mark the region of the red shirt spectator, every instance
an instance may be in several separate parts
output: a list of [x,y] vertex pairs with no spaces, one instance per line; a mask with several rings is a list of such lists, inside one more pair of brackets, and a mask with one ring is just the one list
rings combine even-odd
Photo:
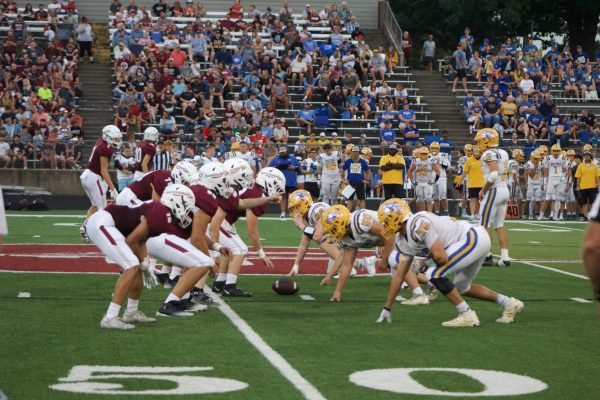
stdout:
[[174,50],[172,51],[171,52],[169,57],[174,60],[173,61],[173,65],[178,68],[182,66],[184,62],[187,57],[187,53],[181,49],[179,45],[176,45]]

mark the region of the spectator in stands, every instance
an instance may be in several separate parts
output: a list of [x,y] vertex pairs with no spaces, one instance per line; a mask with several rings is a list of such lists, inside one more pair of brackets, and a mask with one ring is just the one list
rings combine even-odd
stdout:
[[199,124],[200,110],[197,106],[196,99],[193,98],[189,103],[187,107],[185,107],[183,111],[184,127],[184,133],[190,133],[195,126]]
[[511,95],[509,95],[506,101],[501,103],[501,107],[502,121],[504,127],[516,130],[518,121],[517,116],[517,106],[515,102],[515,98]]
[[2,133],[0,133],[0,161],[4,161],[4,167],[7,168],[11,166],[12,159],[9,154],[10,150],[10,145],[6,140],[6,135]]
[[341,90],[341,87],[337,84],[329,95],[328,104],[330,112],[330,119],[341,114],[346,111],[345,105],[346,103],[346,97]]
[[580,98],[580,93],[579,80],[572,69],[568,71],[568,75],[564,79],[562,83],[564,91],[564,96],[567,97],[574,95],[577,100],[581,99]]
[[401,134],[404,134],[406,127],[410,125],[415,123],[416,119],[416,111],[409,109],[410,105],[408,102],[404,102],[402,106],[402,110],[400,110],[398,114],[399,124],[399,130]]
[[27,154],[25,150],[25,146],[20,139],[20,135],[17,134],[13,136],[12,142],[10,146],[9,156],[11,157],[11,165],[16,168],[17,162],[21,162],[24,169],[28,169],[27,162]]
[[383,55],[379,54],[379,50],[373,50],[373,57],[369,60],[369,64],[370,72],[373,82],[377,80],[376,74],[379,74],[379,78],[384,81],[386,72],[385,60]]
[[459,42],[462,46],[463,49],[466,53],[467,58],[470,59],[473,54],[474,44],[474,38],[471,34],[470,29],[469,27],[465,27],[464,30],[464,34],[460,36]]
[[273,139],[277,145],[286,145],[288,141],[289,137],[288,131],[286,127],[284,126],[283,122],[283,118],[282,118],[275,120],[275,125],[273,129]]
[[478,51],[475,51],[472,56],[469,60],[468,68],[471,75],[476,78],[478,83],[481,83],[481,79],[483,71],[483,61]]
[[486,127],[492,127],[497,124],[501,124],[502,120],[500,113],[500,108],[494,96],[489,96],[486,102],[483,107],[483,120]]
[[433,34],[429,34],[427,40],[423,44],[421,54],[421,58],[420,60],[427,71],[432,72],[433,60],[435,56],[436,44],[433,38]]
[[385,154],[386,148],[392,144],[396,142],[396,133],[392,126],[392,121],[388,120],[383,123],[384,126],[381,129],[379,135],[381,151],[381,155]]
[[[453,86],[452,91],[455,92],[458,84],[458,80],[461,79],[462,81],[463,90],[467,91],[467,67],[468,69],[467,60],[467,55],[464,50],[464,45],[462,42],[457,46],[457,50],[453,53],[452,57],[454,61],[454,67],[456,71],[456,75],[453,82]],[[465,34],[467,34],[467,29],[465,29]]]
[[177,128],[176,122],[175,118],[167,113],[169,112],[164,111],[161,118],[159,122],[159,131],[164,135],[168,137],[174,134]]
[[409,124],[405,129],[403,134],[404,140],[405,150],[408,154],[412,153],[412,149],[421,145],[420,138],[420,132],[415,124]]
[[407,66],[410,66],[410,64],[413,54],[413,42],[411,37],[410,36],[408,31],[404,31],[403,36],[401,42],[402,49],[404,53],[405,62]]
[[306,127],[309,136],[312,131],[312,129],[316,121],[316,116],[314,111],[310,107],[310,103],[305,103],[303,109],[297,112],[295,119],[299,127]]

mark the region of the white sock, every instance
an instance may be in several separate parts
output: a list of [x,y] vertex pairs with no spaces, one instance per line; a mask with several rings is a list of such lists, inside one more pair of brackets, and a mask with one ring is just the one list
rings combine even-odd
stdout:
[[163,265],[161,269],[161,273],[170,274],[172,268],[170,267],[172,266]]
[[180,297],[177,296],[172,293],[170,293],[166,299],[165,302],[166,303],[173,301],[177,301],[181,300]]
[[334,259],[330,258],[329,257],[327,268],[327,273],[329,273],[332,269],[334,265],[335,261]]
[[419,286],[412,290],[413,294],[413,296],[419,296],[424,294],[424,293],[421,287]]
[[218,282],[225,282],[227,278],[227,274],[225,273],[218,273],[216,280]]
[[111,302],[106,313],[106,318],[109,319],[110,319],[118,317],[119,312],[122,306]]
[[128,298],[128,301],[126,309],[126,313],[130,314],[133,313],[137,312],[139,303],[139,299],[134,299]]
[[184,295],[182,295],[181,299],[184,300],[191,298],[190,297],[190,292],[185,293]]
[[489,253],[488,251],[487,257],[491,257],[492,255],[491,250]]
[[174,279],[181,274],[182,269],[179,267],[177,267],[173,266],[170,273],[169,279],[173,280]]
[[459,304],[455,306],[460,315],[471,310],[468,305],[465,301],[464,301]]
[[550,218],[554,218],[555,214],[555,212],[553,209],[550,213]]
[[497,294],[497,298],[495,302],[498,304],[502,306],[505,306],[509,299],[508,297],[502,294]]
[[529,203],[529,211],[528,215],[531,216],[535,215],[534,214],[534,208],[535,206],[533,201]]
[[508,249],[505,248],[500,250],[501,254],[501,259],[504,260],[508,260],[510,259],[509,254],[509,249]]
[[238,276],[234,274],[230,274],[228,273],[226,277],[226,285],[234,285],[238,282],[237,281]]

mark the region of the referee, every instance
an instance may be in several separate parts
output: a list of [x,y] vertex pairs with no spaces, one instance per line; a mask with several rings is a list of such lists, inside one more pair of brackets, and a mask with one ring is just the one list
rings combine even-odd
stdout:
[[170,170],[175,162],[171,153],[171,149],[173,146],[172,140],[168,140],[164,143],[160,142],[158,144],[156,153],[153,158],[153,170]]

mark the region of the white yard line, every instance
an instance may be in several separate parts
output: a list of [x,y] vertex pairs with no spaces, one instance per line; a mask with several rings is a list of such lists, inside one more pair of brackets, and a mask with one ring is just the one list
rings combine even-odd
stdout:
[[[212,296],[216,303],[220,305],[219,309],[236,327],[244,336],[281,374],[286,379],[308,400],[325,400],[325,397],[288,362],[282,356],[266,343],[264,339],[224,301],[217,295]],[[207,287],[205,290],[210,291]]]
[[533,226],[547,228],[558,229],[562,229],[576,231],[583,231],[586,229],[573,228],[565,226],[564,225],[564,224],[569,223],[573,223],[569,221],[569,222],[564,223],[560,222],[558,222],[551,224],[546,224],[538,222],[534,222],[520,221],[520,223]]
[[575,297],[570,299],[572,300],[579,303],[592,303],[591,301],[581,298]]
[[86,215],[74,215],[52,214],[43,214],[39,215],[25,214],[6,214],[6,217],[13,218],[75,218],[84,219]]
[[[531,262],[524,260],[520,260],[516,259],[518,260],[512,260],[513,263],[519,263],[538,268],[558,273],[569,276],[575,277],[580,279],[589,280],[589,278],[583,275],[573,273],[565,271],[555,268],[545,266],[537,263]],[[494,254],[495,257],[500,257],[500,255]]]
[[302,294],[298,296],[303,300],[308,301],[312,301],[316,299],[313,296],[304,294]]

